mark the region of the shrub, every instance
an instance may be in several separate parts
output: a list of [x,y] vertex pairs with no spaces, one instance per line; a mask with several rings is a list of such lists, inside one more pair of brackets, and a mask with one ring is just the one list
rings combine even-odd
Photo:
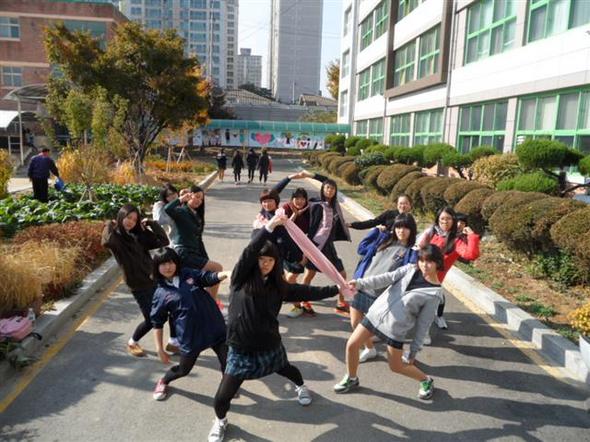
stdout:
[[89,185],[105,183],[108,183],[110,179],[111,163],[110,159],[107,153],[97,148],[88,147],[80,149],[64,151],[56,163],[59,170],[61,178],[67,183],[77,183]]
[[424,212],[432,212],[436,213],[439,209],[445,207],[447,203],[444,197],[444,193],[449,186],[461,180],[456,178],[438,177],[435,180],[425,184],[420,191]]
[[472,162],[485,157],[495,155],[499,155],[500,153],[495,147],[489,146],[484,145],[472,148],[467,154],[470,158]]
[[418,171],[419,169],[413,166],[404,165],[400,164],[390,166],[386,167],[381,173],[377,179],[377,187],[381,194],[388,195],[391,191],[394,185],[404,176],[409,173],[414,171]]
[[368,148],[371,146],[379,144],[375,140],[371,139],[362,139],[356,142],[355,146],[356,148],[362,150],[363,152]]
[[534,192],[506,191],[501,192],[496,192],[488,197],[483,203],[481,212],[484,219],[489,221],[490,219],[499,208],[505,204],[509,206],[513,204],[532,201],[548,196],[546,195]]
[[346,149],[348,149],[356,144],[359,140],[363,139],[363,137],[357,136],[351,136],[347,138],[344,144]]
[[487,197],[494,193],[493,189],[486,187],[483,187],[472,190],[453,206],[457,210],[455,211],[463,213],[468,216],[467,223],[475,232],[482,234],[485,230],[485,222],[481,213],[483,203]]
[[351,163],[355,164],[354,163],[354,161],[349,157],[344,157],[349,159],[349,161],[344,161],[337,165],[335,164],[337,163],[332,162],[332,166],[334,170],[334,172],[333,173],[339,177],[341,177],[343,172],[344,168]]
[[468,181],[462,180],[457,182],[456,182],[449,185],[444,192],[444,198],[448,205],[453,207],[466,195],[473,190],[486,187],[480,183],[476,181]]
[[0,256],[0,271],[3,276],[0,280],[0,314],[11,314],[16,310],[26,310],[42,293],[42,282],[41,273],[36,269],[31,266],[27,256],[18,253],[18,249],[5,247]]
[[550,234],[552,239],[558,247],[571,252],[575,252],[579,243],[580,238],[588,237],[590,234],[590,206],[586,206],[586,207],[576,210],[566,215],[556,222],[551,228]]
[[360,156],[355,159],[355,163],[362,169],[364,169],[370,166],[377,165],[388,164],[388,162],[384,157],[383,153],[379,152],[375,152],[371,153],[368,153]]
[[509,190],[515,190],[527,192],[539,192],[551,195],[554,195],[558,193],[558,185],[557,180],[540,171],[519,175],[513,178],[500,181],[496,187],[498,191]]
[[360,169],[358,165],[354,163],[347,163],[341,170],[340,176],[350,185],[361,185],[361,180],[359,176]]
[[337,173],[339,167],[343,164],[348,163],[353,161],[353,157],[345,156],[343,157],[336,157],[330,160],[327,164],[327,169],[330,173],[335,174]]
[[578,151],[569,147],[563,143],[555,140],[545,139],[526,139],[523,143],[516,147],[516,154],[521,165],[526,169],[546,169],[561,168],[577,164],[584,156]]
[[590,155],[589,155],[580,160],[578,167],[580,172],[583,176],[589,177],[590,175]]
[[127,184],[132,184],[136,183],[135,169],[131,161],[125,161],[118,165],[115,169],[111,174],[111,183],[122,185]]
[[357,146],[353,146],[346,151],[346,155],[353,156],[360,156],[362,152],[361,153],[361,148]]
[[424,165],[424,151],[427,146],[421,145],[417,145],[412,147],[406,147],[398,148],[394,154],[394,161],[405,164],[416,164],[420,166]]
[[400,195],[405,193],[408,186],[414,181],[424,176],[421,172],[415,171],[407,174],[398,181],[393,187],[389,197],[392,202],[396,202],[399,196]]
[[571,312],[568,317],[573,328],[577,330],[580,334],[586,336],[590,336],[590,303],[587,304]]
[[330,151],[344,153],[346,149],[345,150],[345,145],[346,137],[343,135],[331,134],[325,137],[325,144],[329,146]]
[[376,144],[371,146],[370,146],[366,149],[365,154],[374,153],[384,153],[389,147],[389,146],[382,144]]
[[545,253],[535,257],[529,267],[533,277],[544,277],[554,281],[564,287],[568,287],[585,281],[584,269],[579,266],[575,257],[568,253],[562,251],[556,250],[549,253]]
[[383,153],[387,161],[398,162],[396,158],[396,154],[400,149],[404,149],[403,147],[391,146],[393,147],[388,147]]
[[422,209],[423,207],[421,196],[421,190],[423,186],[437,178],[429,176],[425,176],[414,180],[414,181],[409,184],[405,191],[406,194],[411,198],[414,203],[414,209],[418,211]]
[[7,150],[0,149],[0,198],[5,198],[8,193],[8,183],[12,175],[13,170],[10,157]]
[[424,166],[430,167],[436,164],[437,162],[442,160],[448,154],[456,152],[456,149],[452,146],[448,144],[442,143],[437,143],[425,146],[423,153]]
[[341,155],[337,153],[333,152],[328,152],[321,154],[319,158],[319,162],[322,168],[327,169],[327,163],[333,158],[341,157]]
[[522,173],[522,170],[518,162],[518,157],[514,154],[503,154],[501,155],[494,155],[481,158],[474,162],[471,169],[475,180],[495,188],[496,184],[502,180],[512,178]]
[[373,190],[377,191],[377,180],[382,171],[389,166],[381,165],[375,165],[377,166],[372,166],[368,168],[366,173],[364,175],[363,180],[363,184],[367,187]]

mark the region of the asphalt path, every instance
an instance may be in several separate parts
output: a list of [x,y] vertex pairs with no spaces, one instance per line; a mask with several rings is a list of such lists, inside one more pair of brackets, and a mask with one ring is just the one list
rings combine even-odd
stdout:
[[[345,373],[344,350],[350,327],[348,321],[334,313],[335,298],[317,303],[318,316],[292,319],[285,316],[290,306],[284,306],[280,318],[283,341],[292,363],[300,368],[314,398],[313,405],[304,408],[298,405],[292,385],[277,375],[244,383],[240,397],[232,402],[226,440],[265,441],[382,441],[402,440],[465,441],[494,440],[590,441],[590,418],[584,403],[589,393],[552,377],[536,365],[484,320],[449,295],[446,315],[449,330],[432,329],[432,346],[425,348],[418,356],[421,367],[435,379],[435,394],[432,402],[417,399],[417,382],[389,372],[384,356],[385,346],[377,344],[381,357],[362,365],[359,374],[361,387],[353,393],[338,396],[331,388]],[[148,358],[133,358],[126,353],[126,342],[140,318],[138,309],[126,286],[121,284],[32,381],[0,417],[0,440],[75,441],[205,441],[213,418],[213,397],[220,379],[218,362],[211,350],[203,353],[190,375],[172,383],[167,401],[157,402],[152,399],[152,389],[166,369],[157,359],[151,333],[141,343],[148,351]],[[210,257],[231,269],[249,239],[251,223],[259,209],[258,196],[263,186],[259,184],[237,186],[227,177],[224,183],[217,182],[207,193],[205,241]],[[364,233],[352,231],[353,243],[337,243],[337,248],[349,272],[353,272],[356,262],[355,248]],[[277,160],[268,185],[273,185],[288,172],[294,171],[299,165],[291,160]],[[288,198],[292,188],[302,184],[313,196],[318,192],[308,182],[290,184],[283,194],[283,201]],[[228,286],[226,282],[219,293],[227,300]],[[321,275],[313,283],[323,285],[329,282]]]

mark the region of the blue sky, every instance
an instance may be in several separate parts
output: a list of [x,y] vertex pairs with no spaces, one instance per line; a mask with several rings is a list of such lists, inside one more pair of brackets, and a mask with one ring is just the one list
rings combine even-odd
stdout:
[[[239,24],[238,47],[251,47],[253,55],[262,55],[263,59],[262,86],[267,88],[268,84],[267,65],[268,51],[270,8],[271,0],[239,0]],[[339,57],[340,47],[342,0],[323,0],[322,58],[321,87],[324,95],[328,95],[325,85],[326,81],[325,67],[329,61]],[[298,0],[304,2],[317,0]]]

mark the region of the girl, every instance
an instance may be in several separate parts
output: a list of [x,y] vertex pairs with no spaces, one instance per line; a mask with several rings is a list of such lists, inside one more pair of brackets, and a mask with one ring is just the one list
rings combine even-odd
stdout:
[[[447,206],[443,208],[437,213],[434,225],[428,229],[423,233],[418,241],[418,246],[423,247],[428,244],[432,244],[438,246],[444,254],[444,265],[438,275],[441,282],[458,258],[471,261],[477,259],[480,254],[479,246],[480,238],[470,227],[464,227],[461,233],[458,231],[456,214],[453,208]],[[447,329],[447,324],[443,316],[445,303],[443,297],[443,301],[439,307],[435,321],[438,327],[442,329]]]
[[[183,266],[205,271],[220,272],[223,270],[222,265],[214,261],[209,260],[202,237],[205,223],[204,215],[205,211],[204,191],[198,186],[193,185],[188,193],[166,204],[165,211],[176,224],[176,234],[173,238],[177,252],[181,258]],[[215,285],[207,289],[216,301],[219,288],[219,285]],[[220,309],[222,306],[219,302]]]
[[220,151],[215,158],[217,163],[218,169],[218,178],[219,178],[221,182],[223,182],[225,170],[227,166],[227,157],[225,153],[224,148],[221,148]]
[[259,182],[263,182],[266,183],[268,178],[269,168],[270,170],[270,158],[267,153],[266,149],[263,149],[260,157],[258,160],[257,167],[259,170]]
[[363,230],[379,226],[380,225],[385,226],[385,230],[390,230],[395,218],[400,214],[411,213],[413,207],[413,203],[411,197],[405,194],[400,194],[397,199],[396,208],[397,209],[387,210],[371,220],[353,222],[348,225],[348,227],[358,230]]
[[[362,257],[354,274],[355,279],[365,278],[390,272],[401,266],[417,262],[417,251],[412,248],[416,242],[417,228],[416,223],[411,214],[401,214],[395,218],[390,231],[382,232],[376,228],[359,244],[358,253]],[[352,330],[356,328],[382,291],[368,288],[356,293],[351,303],[350,315]],[[359,362],[362,363],[378,356],[371,339],[365,341],[365,347],[360,356]]]
[[304,384],[300,371],[289,363],[285,350],[282,344],[277,317],[283,301],[318,300],[333,296],[338,292],[338,286],[322,287],[311,287],[295,284],[287,284],[283,278],[282,263],[277,247],[270,241],[272,230],[286,221],[286,216],[275,216],[264,228],[259,230],[243,252],[232,273],[231,288],[231,301],[229,309],[227,342],[229,347],[226,369],[214,400],[216,418],[209,434],[209,442],[222,441],[227,425],[226,413],[229,409],[231,399],[235,396],[244,380],[261,378],[275,372],[295,383],[299,403],[304,406],[309,405],[312,400],[310,393]]
[[[137,357],[144,357],[145,353],[139,344],[140,339],[152,329],[150,314],[155,287],[154,282],[151,278],[152,266],[152,259],[149,251],[155,249],[166,246],[169,242],[166,233],[157,222],[145,219],[141,220],[140,212],[134,205],[126,204],[118,212],[116,220],[106,222],[102,234],[101,244],[110,250],[123,272],[125,281],[138,305],[144,319],[136,328],[128,342],[127,349],[130,354]],[[170,324],[170,338],[175,338],[174,326]]]
[[253,148],[250,148],[246,158],[246,162],[248,167],[248,183],[251,183],[254,179],[255,172],[258,161],[258,156],[255,152]]
[[[415,366],[415,356],[422,346],[423,341],[434,318],[438,306],[442,299],[442,291],[437,273],[443,269],[443,257],[441,251],[433,244],[419,250],[418,264],[409,264],[392,272],[361,279],[349,281],[350,286],[360,290],[375,289],[389,286],[385,292],[377,299],[368,311],[366,316],[353,332],[347,343],[346,352],[347,373],[339,384],[334,385],[334,390],[338,393],[345,393],[359,386],[357,374],[359,359],[359,350],[362,344],[375,335],[379,336],[387,345],[389,367],[393,371],[421,382],[418,397],[426,400],[433,396],[433,380]],[[407,333],[414,327],[416,328],[415,336],[411,344],[407,363],[403,362],[403,343]]]
[[157,382],[153,395],[155,400],[164,400],[167,395],[167,386],[172,381],[189,374],[201,352],[211,347],[218,357],[223,374],[226,365],[227,347],[225,343],[226,329],[223,317],[212,298],[203,288],[214,285],[227,278],[227,272],[216,273],[185,268],[181,268],[181,259],[172,248],[160,248],[153,257],[153,274],[158,286],[154,295],[151,318],[155,333],[155,341],[158,354],[164,364],[168,364],[170,360],[162,345],[162,327],[168,316],[173,317],[180,348],[180,363],[174,366]]
[[171,247],[175,248],[174,238],[177,236],[176,231],[176,224],[164,210],[165,205],[178,198],[178,190],[170,183],[166,183],[160,191],[160,200],[154,203],[152,210],[153,219],[159,223],[165,230],[167,232]]
[[237,149],[236,149],[233,156],[232,161],[232,165],[234,177],[235,184],[238,186],[241,180],[241,171],[244,165],[243,157],[242,156],[241,152]]

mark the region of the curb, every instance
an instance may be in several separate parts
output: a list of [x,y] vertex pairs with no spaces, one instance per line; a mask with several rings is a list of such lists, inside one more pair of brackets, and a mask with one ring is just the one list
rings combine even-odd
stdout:
[[200,182],[199,181],[198,185],[205,190],[209,190],[208,189],[212,184],[215,180],[219,172],[215,171],[210,174],[204,179]]
[[[447,274],[443,286],[451,294],[460,299],[462,297],[468,299],[499,323],[506,325],[508,330],[522,341],[531,343],[540,354],[546,360],[553,366],[562,370],[564,375],[574,380],[590,386],[590,370],[583,361],[578,347],[500,295],[456,267],[452,267]],[[339,201],[343,207],[360,220],[366,220],[376,217],[372,212],[339,191]],[[320,188],[319,182],[311,179],[307,180],[317,188]]]

